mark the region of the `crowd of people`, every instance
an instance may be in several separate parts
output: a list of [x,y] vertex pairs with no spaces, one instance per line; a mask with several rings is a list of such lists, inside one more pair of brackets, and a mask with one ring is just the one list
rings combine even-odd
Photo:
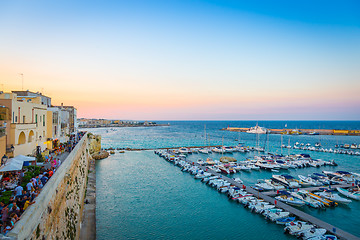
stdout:
[[31,170],[28,168],[24,168],[20,171],[16,172],[5,172],[1,180],[0,185],[2,195],[6,192],[12,192],[8,202],[4,202],[0,201],[0,219],[1,233],[5,235],[14,228],[15,223],[20,220],[20,217],[29,206],[35,203],[37,197],[42,189],[48,181],[54,174],[57,169],[62,163],[60,157],[65,152],[70,152],[75,146],[84,134],[85,133],[81,133],[71,139],[67,144],[62,144],[55,149],[44,156],[45,161],[40,168],[37,175],[32,177],[31,180],[25,179],[26,172]]

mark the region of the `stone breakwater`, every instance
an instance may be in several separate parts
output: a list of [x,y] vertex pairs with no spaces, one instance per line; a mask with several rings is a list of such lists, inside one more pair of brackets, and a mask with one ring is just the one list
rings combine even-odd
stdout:
[[94,146],[101,148],[101,141],[96,141],[88,135],[85,135],[69,155],[44,187],[39,196],[35,199],[36,203],[30,206],[21,217],[21,220],[17,222],[13,230],[10,231],[5,239],[79,239],[84,202],[87,186],[87,181],[89,170],[90,162],[92,158],[90,152],[94,152]]
[[110,154],[108,153],[110,152],[104,151],[103,150],[97,153],[92,154],[92,158],[96,160],[99,160],[107,158]]

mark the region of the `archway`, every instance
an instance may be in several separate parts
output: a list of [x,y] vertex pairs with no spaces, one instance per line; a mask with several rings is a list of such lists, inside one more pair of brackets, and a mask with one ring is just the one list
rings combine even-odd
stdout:
[[28,141],[28,142],[32,142],[34,138],[34,133],[32,129],[29,134]]
[[21,144],[25,144],[26,142],[26,137],[24,132],[21,132],[18,139],[18,144],[20,145]]

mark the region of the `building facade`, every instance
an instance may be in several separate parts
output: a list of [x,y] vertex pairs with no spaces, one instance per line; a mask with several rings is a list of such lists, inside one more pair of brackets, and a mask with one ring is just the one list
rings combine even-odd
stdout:
[[41,99],[41,104],[48,106],[46,107],[51,107],[51,98],[46,96],[39,92],[32,92],[28,90],[26,91],[13,91],[11,92],[17,94],[18,97],[22,96],[35,97],[40,97]]
[[12,93],[0,93],[0,105],[2,105],[9,109],[10,116],[10,120],[5,121],[6,123],[6,147],[14,150],[9,156],[16,156],[20,154],[24,155],[33,154],[38,145],[43,150],[47,148],[48,126],[49,122],[47,120],[48,116],[47,109],[47,105],[42,104],[42,98],[39,96],[19,96],[14,92]]

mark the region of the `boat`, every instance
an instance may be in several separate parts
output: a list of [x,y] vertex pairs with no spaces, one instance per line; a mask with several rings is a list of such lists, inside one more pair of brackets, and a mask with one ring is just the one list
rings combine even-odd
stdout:
[[212,150],[213,152],[218,153],[223,153],[226,151],[221,147],[214,147]]
[[319,135],[319,133],[317,132],[312,132],[308,133],[308,135]]
[[229,169],[222,166],[219,166],[219,168],[221,172],[226,174],[230,174],[230,170]]
[[242,184],[243,182],[240,178],[236,177],[238,178],[233,178],[234,181],[238,183]]
[[183,154],[186,154],[193,153],[189,150],[191,149],[185,148],[179,148],[179,150],[178,151]]
[[311,224],[306,222],[300,221],[297,221],[293,222],[287,223],[285,228],[284,229],[285,233],[288,233],[292,235],[295,235],[302,234],[300,233],[310,229],[314,227],[315,226]]
[[295,178],[289,175],[285,175],[285,174],[283,175],[272,175],[272,178],[276,181],[285,186],[291,188],[299,188],[300,186],[299,182],[295,180]]
[[331,191],[326,190],[322,192],[317,192],[316,194],[321,197],[334,201],[338,203],[344,204],[348,204],[352,202],[351,200],[344,198],[341,197],[337,194],[332,191]]
[[329,207],[333,207],[338,205],[338,203],[327,199],[323,198],[320,196],[316,194],[309,192],[308,191],[308,196],[310,196],[312,198],[321,202],[326,206]]
[[280,196],[275,197],[275,199],[276,199],[290,205],[300,207],[306,204],[305,203],[305,202],[299,199],[292,197],[288,192],[284,191],[280,191],[280,194],[285,194]]
[[314,199],[309,196],[308,192],[304,190],[301,190],[297,192],[291,192],[290,194],[294,197],[299,199],[305,202],[305,204],[309,206],[314,208],[318,208],[325,207],[325,204],[318,200]]
[[338,187],[336,188],[338,192],[345,196],[355,200],[360,200],[360,191],[354,191],[352,192],[348,190],[343,188]]
[[267,129],[262,127],[258,126],[258,123],[255,127],[251,127],[248,131],[245,132],[249,133],[260,134],[265,134],[267,133]]
[[259,179],[257,183],[256,182],[255,186],[260,188],[266,191],[274,190],[275,188],[271,185],[268,184],[268,183],[261,179]]
[[274,190],[282,190],[286,188],[282,185],[278,183],[273,181],[270,179],[265,179],[265,184],[266,182],[269,186],[273,187]]
[[314,179],[310,177],[306,177],[302,175],[298,175],[299,179],[304,182],[308,183],[313,186],[319,186],[324,185],[321,182]]
[[206,148],[200,148],[198,151],[199,153],[208,154],[210,153],[210,150]]
[[326,232],[328,230],[321,228],[314,228],[316,227],[309,229],[304,231],[299,234],[300,237],[305,240],[310,239],[312,239],[314,237],[319,237],[323,236]]
[[282,225],[295,221],[296,218],[294,217],[288,217],[284,218],[281,218],[276,220],[276,223]]
[[[270,219],[271,221],[275,221],[279,219],[288,217],[290,213],[289,212],[285,212],[281,210],[282,211],[271,211],[272,209],[270,210],[265,210],[265,214],[264,214],[266,218]],[[281,209],[276,209],[279,210]]]

